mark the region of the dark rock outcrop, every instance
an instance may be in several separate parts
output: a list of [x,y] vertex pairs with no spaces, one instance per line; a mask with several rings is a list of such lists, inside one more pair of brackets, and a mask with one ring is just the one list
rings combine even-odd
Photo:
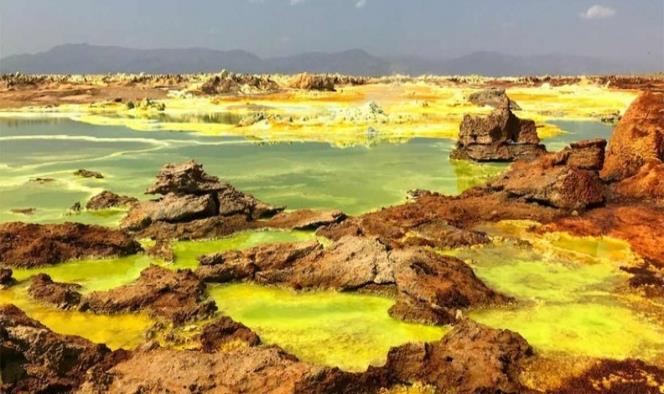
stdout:
[[80,285],[73,283],[64,283],[54,282],[49,275],[41,273],[32,277],[28,293],[34,299],[47,303],[52,304],[61,309],[66,309],[77,308],[81,300]]
[[643,263],[637,266],[629,266],[621,267],[622,270],[632,275],[632,276],[629,280],[630,287],[641,290],[648,297],[664,297],[664,264],[660,264],[658,269],[656,262],[646,258]]
[[460,159],[480,161],[513,161],[519,159],[532,159],[546,152],[545,146],[541,145],[537,132],[535,122],[531,120],[521,120],[512,113],[509,107],[508,100],[486,117],[466,115],[461,123],[456,148],[449,156],[453,159]]
[[97,210],[118,207],[129,207],[137,203],[138,203],[138,199],[128,196],[119,195],[115,193],[105,190],[98,194],[90,198],[90,199],[86,204],[86,209],[91,210]]
[[13,208],[9,210],[11,213],[20,214],[28,216],[32,215],[36,212],[36,208]]
[[[135,231],[145,232],[141,235],[155,235],[162,234],[161,238],[174,238],[173,233],[178,231],[177,224],[184,223],[188,224],[198,220],[208,220],[204,223],[198,222],[208,229],[202,232],[210,233],[214,231],[211,227],[226,227],[225,218],[237,216],[244,217],[246,222],[273,215],[283,209],[270,206],[245,193],[236,190],[233,186],[205,173],[201,165],[192,160],[181,164],[166,164],[160,171],[154,184],[147,189],[146,193],[164,195],[160,199],[142,202],[133,206],[121,223],[122,227]],[[160,232],[150,230],[152,226],[160,227]],[[245,224],[242,229],[251,227]],[[189,230],[179,229],[184,233]],[[212,235],[225,235],[223,234],[208,234]]]
[[2,289],[10,286],[14,284],[16,280],[12,277],[13,273],[11,269],[7,268],[0,268],[0,289]]
[[0,261],[9,266],[18,267],[33,267],[61,262],[78,258],[122,256],[133,254],[141,250],[140,244],[123,231],[111,229],[99,226],[76,223],[52,224],[29,224],[20,222],[0,223]]
[[507,303],[510,299],[492,290],[476,277],[472,269],[462,261],[453,257],[443,256],[428,250],[417,248],[411,248],[394,251],[390,253],[390,258],[394,262],[394,279],[398,292],[395,305],[389,310],[390,315],[408,321],[435,324],[444,324],[456,321],[458,316],[458,311],[475,306]]
[[490,328],[468,320],[456,324],[454,328],[439,341],[425,344],[408,344],[390,349],[387,362],[383,368],[397,381],[408,382],[419,381],[432,385],[440,392],[471,393],[519,393],[525,390],[518,377],[522,364],[534,353],[524,338],[515,332]]
[[603,139],[576,143],[571,145],[560,152],[547,154],[533,161],[522,161],[514,163],[509,171],[496,179],[489,182],[489,187],[495,190],[506,191],[509,195],[551,206],[558,208],[576,210],[603,203],[605,199],[604,187],[599,177],[598,170],[602,165],[603,152],[606,143]]
[[192,160],[178,164],[170,163],[163,166],[160,171],[154,184],[146,189],[146,194],[156,194],[165,195],[171,193],[178,195],[200,195],[207,194],[223,190],[228,187],[228,184],[222,182],[216,177],[208,175],[203,169],[202,165]]
[[216,216],[184,222],[178,222],[174,223],[162,221],[154,222],[136,233],[143,238],[162,239],[166,240],[169,239],[186,240],[223,237],[239,231],[254,229],[262,227],[262,222],[251,220],[244,215],[235,215],[226,217],[220,216]]
[[123,220],[124,227],[133,230],[139,230],[149,225],[154,222],[166,222],[170,223],[185,222],[195,219],[209,217],[217,215],[218,211],[217,203],[214,197],[210,194],[200,195],[187,195],[179,196],[173,193],[169,193],[159,200],[142,202],[139,206],[132,209]]
[[80,337],[56,334],[40,323],[26,316],[24,312],[12,305],[1,305],[0,313],[0,391],[7,393],[36,393],[69,392],[75,390],[85,378],[87,371],[93,368],[103,369],[112,366],[115,361],[121,359],[123,351],[113,352],[105,346],[94,344]]
[[511,110],[521,110],[520,106],[506,95],[505,89],[497,88],[490,88],[472,93],[468,97],[468,101],[478,106],[489,106],[495,108],[501,108],[508,105]]
[[104,178],[103,174],[101,172],[84,169],[79,169],[73,173],[73,175],[86,178],[93,178],[100,179]]
[[132,283],[106,291],[97,291],[84,296],[80,308],[98,313],[108,313],[131,312],[145,310],[156,316],[165,318],[178,325],[188,321],[208,317],[216,311],[216,304],[212,301],[205,301],[205,287],[201,280],[190,270],[179,270],[175,271],[152,265],[142,271],[139,278]]
[[279,213],[266,222],[266,226],[273,228],[283,228],[303,230],[314,230],[322,226],[340,222],[346,218],[345,214],[339,210],[321,211],[306,209]]
[[455,321],[459,310],[472,306],[503,303],[509,301],[508,297],[502,296],[487,287],[464,262],[452,257],[443,256],[428,250],[419,248],[409,248],[392,251],[375,238],[351,236],[345,236],[325,249],[315,241],[295,244],[278,244],[264,245],[245,250],[202,256],[200,260],[201,264],[195,273],[204,280],[216,282],[247,280],[267,284],[286,285],[295,289],[334,289],[342,291],[360,290],[396,293],[396,305],[389,311],[392,315],[404,320],[438,324],[443,324]]

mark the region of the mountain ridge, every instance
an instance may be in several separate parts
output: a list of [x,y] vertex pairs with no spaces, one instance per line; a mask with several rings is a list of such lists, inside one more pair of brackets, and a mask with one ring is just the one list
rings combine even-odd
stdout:
[[0,59],[0,73],[22,72],[28,74],[81,74],[130,73],[185,73],[214,72],[224,69],[236,72],[255,73],[297,73],[302,72],[350,74],[357,75],[384,75],[398,73],[416,75],[428,74],[467,75],[475,74],[493,76],[559,74],[564,75],[643,72],[658,71],[639,64],[623,64],[605,59],[587,56],[552,54],[528,56],[511,55],[492,51],[477,51],[461,56],[441,59],[410,56],[404,56],[391,58],[375,56],[362,49],[350,49],[338,52],[308,52],[287,56],[263,58],[243,49],[221,50],[200,47],[143,49],[85,44],[63,44],[39,53],[11,55]]

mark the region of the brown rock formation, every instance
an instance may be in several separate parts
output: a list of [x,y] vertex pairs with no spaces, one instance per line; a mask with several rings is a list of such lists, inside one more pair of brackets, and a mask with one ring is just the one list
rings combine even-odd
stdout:
[[497,88],[490,88],[472,93],[468,97],[468,101],[478,106],[488,106],[496,108],[502,108],[507,104],[511,110],[521,110],[518,104],[510,99],[506,94],[505,89]]
[[10,266],[17,267],[33,267],[61,262],[74,259],[92,257],[105,257],[131,255],[138,252],[142,249],[137,242],[123,231],[109,229],[105,227],[75,223],[53,224],[29,224],[18,222],[0,224],[0,261]]
[[199,340],[203,351],[210,353],[216,351],[222,346],[227,343],[235,341],[243,342],[250,346],[255,346],[261,343],[258,335],[242,324],[237,322],[226,316],[222,316],[213,322],[206,325],[199,336]]
[[0,391],[7,393],[36,393],[69,392],[77,388],[85,377],[87,371],[94,367],[103,369],[105,365],[110,367],[115,360],[122,357],[123,351],[112,353],[106,346],[94,344],[80,337],[56,334],[38,322],[28,317],[19,309],[12,305],[1,305],[0,310],[0,370],[2,379],[0,379]]
[[2,289],[10,286],[15,283],[15,279],[12,277],[13,273],[11,269],[7,268],[0,268],[0,289]]
[[[166,164],[160,171],[154,184],[146,190],[147,194],[161,194],[165,196],[157,200],[143,202],[134,206],[122,221],[122,227],[141,232],[141,236],[154,235],[160,238],[173,238],[172,232],[195,232],[177,227],[179,223],[186,223],[186,227],[195,220],[207,220],[207,222],[199,222],[191,228],[204,227],[201,232],[211,235],[225,235],[223,234],[212,234],[215,228],[229,228],[224,219],[229,217],[237,225],[241,225],[242,229],[251,227],[246,222],[272,215],[283,209],[270,206],[256,199],[252,196],[241,192],[216,177],[206,174],[201,165],[192,160],[181,164]],[[234,216],[245,217],[244,224],[233,220]],[[159,227],[159,231],[154,231],[153,226]]]
[[432,385],[440,392],[471,393],[519,393],[525,390],[518,378],[522,363],[533,354],[531,347],[519,334],[506,330],[493,329],[468,320],[456,324],[454,328],[439,341],[425,344],[407,344],[390,350],[387,363],[383,368],[398,381],[406,382],[419,381]]
[[308,90],[331,91],[335,91],[336,77],[328,75],[311,74],[305,72],[293,76],[289,82],[288,87],[296,89]]
[[610,180],[621,180],[636,175],[644,164],[651,159],[661,162],[664,158],[664,92],[645,92],[634,101],[625,114],[614,131],[607,150],[605,163],[601,173],[603,179]]
[[201,266],[196,271],[197,275],[207,281],[222,282],[242,280],[252,280],[260,283],[286,285],[296,289],[334,289],[344,291],[363,289],[369,291],[397,291],[397,304],[389,311],[393,316],[409,321],[443,324],[455,321],[457,310],[473,306],[508,302],[508,298],[494,292],[481,282],[466,264],[455,258],[443,256],[421,248],[410,248],[393,251],[374,238],[346,236],[324,249],[316,242],[264,245],[242,251],[236,251],[200,257]]
[[395,261],[394,268],[394,279],[398,291],[397,302],[389,311],[391,315],[406,321],[439,324],[444,324],[456,321],[457,317],[457,311],[475,306],[504,303],[508,302],[509,298],[495,292],[478,279],[471,268],[462,261],[452,257],[442,256],[434,252],[418,248],[396,250],[390,254],[390,260]]
[[262,221],[252,221],[244,215],[234,215],[225,217],[221,216],[216,216],[184,222],[173,223],[161,221],[151,223],[149,226],[137,232],[137,235],[143,238],[188,240],[195,239],[223,237],[234,233],[240,231],[258,228],[262,227]]
[[233,251],[201,256],[199,258],[200,265],[195,272],[203,280],[215,282],[224,282],[242,280],[255,280],[257,273],[283,270],[291,267],[298,261],[312,254],[322,252],[322,246],[317,242],[267,244],[240,251]]
[[216,311],[216,306],[213,301],[205,302],[204,297],[205,287],[201,280],[190,270],[179,270],[175,271],[153,265],[143,270],[137,280],[129,284],[106,291],[99,291],[93,292],[84,297],[82,303],[82,308],[98,313],[134,312],[141,310],[146,310],[157,316],[166,318],[178,325],[190,320],[203,318],[209,316]]
[[59,308],[64,309],[77,308],[81,300],[81,295],[79,291],[82,286],[72,283],[64,283],[54,282],[49,275],[41,273],[32,277],[30,286],[27,293],[34,299],[54,305]]
[[162,221],[171,223],[176,222],[185,222],[195,219],[208,217],[216,215],[218,212],[217,202],[213,196],[209,194],[199,196],[195,195],[188,195],[180,196],[170,193],[159,200],[140,203],[140,205],[130,211],[127,216],[123,219],[123,227],[133,230],[139,230],[149,225],[154,222]]
[[222,72],[207,79],[200,87],[200,92],[207,95],[234,94],[250,94],[275,92],[279,90],[279,85],[267,76],[263,76],[248,74],[231,73],[223,70]]
[[346,218],[346,215],[342,212],[338,210],[324,211],[320,211],[304,209],[293,211],[280,213],[271,218],[265,225],[272,228],[285,228],[303,230],[314,230],[322,226],[340,222]]
[[155,183],[146,190],[146,194],[158,194],[165,195],[171,193],[178,195],[200,195],[212,193],[227,188],[228,184],[222,182],[216,177],[208,175],[203,169],[203,166],[193,160],[177,164],[170,163],[163,166],[157,175]]
[[133,197],[119,195],[109,191],[106,190],[90,198],[90,199],[86,204],[86,209],[91,210],[97,210],[118,207],[128,207],[138,203],[137,199]]
[[73,173],[73,175],[86,178],[93,178],[100,179],[104,178],[103,174],[101,172],[93,171],[85,169],[79,169]]
[[611,200],[652,200],[660,205],[664,205],[664,162],[656,159],[648,159],[634,175],[623,179],[610,185]]
[[226,352],[203,353],[199,352],[167,349],[160,348],[136,352],[127,360],[119,363],[102,375],[90,376],[81,388],[80,393],[94,393],[103,392],[124,393],[203,392],[234,393],[356,393],[375,392],[366,385],[360,384],[362,375],[343,372],[335,368],[319,367],[302,362],[277,347],[264,347],[244,347]]
[[643,263],[635,267],[621,267],[622,270],[632,275],[632,276],[629,280],[630,287],[641,290],[647,297],[664,297],[664,265],[662,264],[657,265],[655,262],[649,259],[645,259]]
[[509,195],[562,209],[583,209],[604,202],[605,197],[604,188],[598,175],[605,144],[605,140],[585,141],[571,145],[560,152],[548,154],[529,162],[522,161],[514,163],[510,170],[497,179],[489,182],[489,186],[495,190],[506,191]]
[[505,102],[486,117],[466,115],[461,124],[456,149],[449,155],[453,159],[460,159],[480,161],[513,161],[519,159],[532,159],[546,152],[538,137],[534,120],[521,120],[512,113],[509,107],[509,100]]
[[159,238],[158,238],[154,245],[146,250],[149,255],[155,258],[160,259],[167,262],[174,262],[176,257],[174,252],[169,241]]
[[[446,196],[434,193],[420,193],[416,199],[407,203],[372,212],[356,217],[349,218],[340,223],[321,228],[317,233],[330,239],[337,240],[346,235],[376,236],[385,244],[395,247],[401,247],[413,241],[409,241],[411,232],[425,231],[425,238],[434,245],[439,244],[448,247],[472,245],[474,239],[479,243],[485,243],[485,238],[479,233],[462,237],[458,245],[454,240],[456,236],[454,229],[465,230],[479,223],[506,220],[532,220],[545,223],[566,215],[561,210],[512,198],[507,193],[479,188],[474,188],[458,196]],[[432,227],[427,230],[417,230],[428,227]],[[436,232],[436,228],[444,229]],[[459,234],[469,234],[464,231]]]

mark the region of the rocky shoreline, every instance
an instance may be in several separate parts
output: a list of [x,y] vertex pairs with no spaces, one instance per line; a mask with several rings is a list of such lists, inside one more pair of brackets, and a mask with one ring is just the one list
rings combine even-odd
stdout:
[[[437,249],[487,244],[491,238],[475,226],[505,220],[533,220],[542,224],[535,232],[565,231],[578,235],[607,235],[624,240],[645,260],[641,267],[626,267],[632,288],[654,299],[664,295],[664,189],[660,180],[664,166],[664,93],[649,91],[636,100],[619,123],[608,146],[605,140],[579,141],[558,152],[545,152],[539,143],[534,123],[516,118],[511,110],[515,103],[497,93],[494,112],[486,118],[466,118],[461,126],[457,157],[478,160],[516,160],[508,171],[484,184],[453,197],[425,191],[416,192],[411,201],[351,218],[339,211],[290,210],[265,203],[206,172],[196,161],[164,165],[146,193],[160,197],[142,202],[106,191],[88,202],[90,208],[123,205],[131,207],[118,230],[74,223],[38,225],[17,222],[0,224],[0,261],[9,268],[32,268],[75,259],[132,255],[143,251],[138,239],[151,238],[158,243],[152,251],[162,256],[171,256],[170,241],[221,237],[243,230],[266,228],[312,230],[329,241],[261,245],[241,251],[230,251],[200,256],[197,270],[176,270],[154,265],[144,269],[134,282],[108,290],[82,294],[76,284],[55,282],[45,273],[32,277],[28,296],[57,308],[81,310],[99,314],[148,312],[165,331],[193,322],[209,321],[191,342],[191,349],[169,348],[150,340],[136,350],[113,350],[82,338],[57,334],[12,305],[0,306],[1,388],[7,392],[230,392],[375,393],[419,383],[435,392],[484,393],[513,393],[533,391],[522,382],[521,372],[540,357],[521,335],[513,331],[490,328],[466,318],[466,311],[484,306],[509,304],[512,299],[488,287],[463,260],[435,253]],[[357,374],[303,362],[276,346],[264,345],[256,332],[220,313],[206,294],[206,284],[242,281],[289,287],[301,291],[321,289],[389,294],[396,300],[389,314],[403,321],[452,325],[452,329],[438,341],[422,344],[407,344],[390,349],[385,365]],[[562,382],[555,392],[652,392],[664,386],[664,370],[639,360],[597,360],[591,367]],[[0,275],[1,286],[15,286],[11,270],[3,268]],[[299,78],[296,83],[327,90],[326,82]],[[211,81],[209,89],[222,89],[221,81]]]

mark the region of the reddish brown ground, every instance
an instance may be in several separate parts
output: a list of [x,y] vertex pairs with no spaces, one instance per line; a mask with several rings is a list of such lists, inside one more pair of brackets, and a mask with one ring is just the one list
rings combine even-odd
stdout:
[[635,252],[644,257],[651,259],[660,267],[664,267],[664,208],[643,203],[630,205],[612,204],[589,211],[577,217],[564,217],[542,227],[537,230],[542,232],[553,231],[565,231],[578,236],[609,236],[624,240],[630,243]]

